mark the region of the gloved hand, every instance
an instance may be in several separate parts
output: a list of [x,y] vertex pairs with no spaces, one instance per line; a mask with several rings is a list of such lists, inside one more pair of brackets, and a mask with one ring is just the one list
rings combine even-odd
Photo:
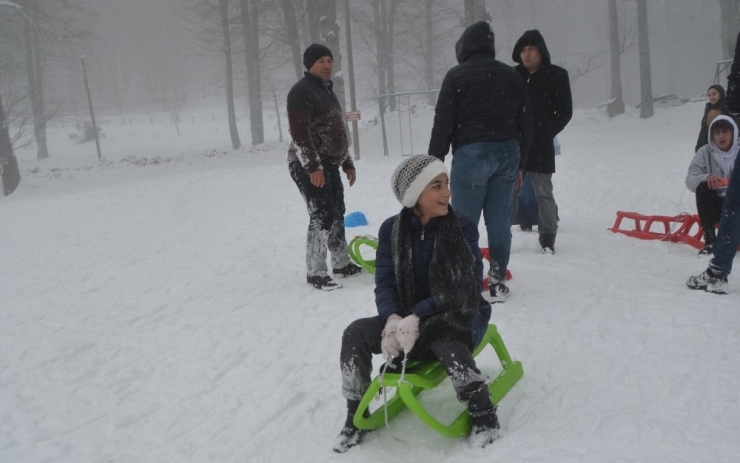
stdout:
[[382,338],[381,343],[381,349],[383,356],[386,360],[390,357],[398,357],[401,351],[401,347],[396,337],[398,323],[403,319],[398,314],[393,314],[388,317],[384,330],[381,335]]
[[410,352],[419,336],[419,318],[416,314],[411,314],[402,319],[397,326],[396,337],[401,347],[406,355]]

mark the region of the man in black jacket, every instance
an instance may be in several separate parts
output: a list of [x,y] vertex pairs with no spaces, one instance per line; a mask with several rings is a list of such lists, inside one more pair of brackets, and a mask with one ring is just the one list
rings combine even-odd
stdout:
[[291,88],[287,100],[289,127],[292,139],[288,154],[289,171],[307,205],[309,216],[306,250],[307,282],[318,289],[331,290],[342,287],[327,272],[327,247],[330,253],[334,276],[349,276],[359,273],[362,268],[352,263],[347,251],[344,222],[345,209],[342,183],[339,167],[344,171],[351,187],[356,179],[356,172],[348,150],[348,137],[342,109],[332,88],[333,55],[328,47],[318,44],[311,44],[304,53],[305,76]]
[[468,27],[456,44],[456,53],[459,64],[448,71],[442,84],[435,111],[435,116],[428,153],[444,161],[451,144],[453,156],[450,180],[453,204],[457,212],[466,215],[477,224],[482,211],[486,225],[491,266],[488,275],[492,302],[503,302],[510,292],[504,282],[511,248],[510,216],[511,200],[519,170],[523,169],[532,135],[532,120],[525,85],[511,67],[495,59],[494,34],[488,22],[481,21]]
[[[523,177],[525,173],[531,176],[534,185],[539,208],[538,225],[539,240],[543,252],[553,252],[557,230],[557,206],[553,194],[552,175],[555,171],[555,160],[554,137],[563,130],[572,117],[572,100],[569,77],[566,70],[551,63],[550,56],[543,37],[538,30],[530,30],[525,32],[515,45],[511,59],[519,64],[514,68],[526,84],[531,108],[534,120],[534,134],[527,161],[524,165],[525,172],[519,174]],[[512,209],[515,217],[519,193],[518,187],[513,196]]]

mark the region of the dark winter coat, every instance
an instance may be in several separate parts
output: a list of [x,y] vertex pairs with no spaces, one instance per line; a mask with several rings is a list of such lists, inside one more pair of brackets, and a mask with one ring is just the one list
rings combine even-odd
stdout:
[[[529,157],[525,165],[525,170],[532,172],[550,174],[555,172],[555,154],[553,141],[554,137],[564,129],[571,118],[573,109],[569,77],[566,70],[558,66],[551,64],[551,58],[543,37],[538,30],[529,30],[518,40],[513,50],[512,59],[519,64],[514,68],[526,84],[530,105],[534,121],[534,134],[529,153]],[[526,46],[535,46],[540,50],[542,57],[542,66],[532,75],[521,63],[521,51]]]
[[[481,296],[483,271],[482,255],[478,245],[479,235],[477,226],[464,215],[456,215],[451,207],[448,215],[431,219],[424,228],[410,208],[405,208],[400,214],[389,218],[382,225],[379,232],[379,244],[376,252],[375,297],[378,313],[384,322],[392,313],[404,317],[413,313],[420,317],[420,336],[415,345],[414,353],[425,352],[431,340],[442,339],[460,340],[473,347],[480,342],[487,328],[491,313],[490,304]],[[410,249],[394,251],[394,231],[408,239],[395,237],[397,242],[405,243]],[[468,274],[453,287],[449,282],[455,280],[456,276]],[[410,261],[405,266],[401,263],[405,254]],[[445,236],[440,237],[440,232],[445,232]]]
[[344,172],[355,169],[348,149],[348,137],[342,109],[334,92],[332,82],[324,83],[321,78],[306,72],[304,77],[293,86],[288,94],[287,105],[289,127],[292,138],[287,161],[300,161],[310,174],[321,169],[321,162],[343,167]]
[[448,71],[442,84],[437,102],[428,153],[444,161],[451,144],[453,155],[459,147],[478,142],[499,142],[516,139],[519,143],[521,155],[520,165],[525,162],[532,135],[532,120],[525,87],[509,66],[495,59],[494,34],[487,22],[482,21],[468,27],[456,44],[456,53],[459,64]]
[[713,85],[708,88],[714,88],[720,93],[720,99],[717,104],[713,105],[709,102],[705,105],[704,112],[701,122],[700,132],[695,147],[695,152],[708,143],[708,136],[709,134],[707,120],[707,115],[710,109],[719,109],[724,115],[730,115],[729,111],[727,111],[726,102],[726,96],[724,88],[720,85]]
[[736,40],[733,61],[728,79],[726,98],[726,105],[729,112],[736,116],[740,113],[740,33],[739,33]]

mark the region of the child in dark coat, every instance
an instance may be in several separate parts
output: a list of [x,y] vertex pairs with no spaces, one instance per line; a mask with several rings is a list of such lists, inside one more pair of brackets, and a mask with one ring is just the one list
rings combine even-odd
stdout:
[[334,444],[334,450],[341,453],[358,444],[364,432],[353,425],[353,418],[361,399],[371,383],[372,355],[382,353],[384,358],[406,356],[414,359],[437,358],[446,370],[458,395],[459,400],[468,406],[473,426],[470,442],[472,446],[482,447],[494,441],[499,427],[495,407],[491,401],[488,389],[491,380],[480,373],[471,352],[481,340],[486,330],[491,313],[490,305],[482,296],[483,265],[477,226],[464,215],[457,215],[449,205],[450,193],[446,168],[439,159],[426,155],[416,155],[403,161],[392,175],[392,190],[404,207],[400,213],[386,220],[381,226],[376,257],[375,296],[378,316],[356,320],[343,333],[340,361],[344,396],[347,400],[347,420]]

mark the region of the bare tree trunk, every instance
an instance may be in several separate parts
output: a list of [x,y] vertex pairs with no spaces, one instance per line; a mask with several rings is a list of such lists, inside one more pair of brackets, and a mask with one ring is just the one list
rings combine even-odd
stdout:
[[219,0],[219,5],[221,16],[221,21],[224,44],[224,52],[226,60],[226,76],[228,119],[229,127],[232,143],[232,147],[236,149],[240,148],[241,144],[236,123],[233,82],[233,69],[231,51],[231,45],[228,16],[228,4],[227,0]]
[[[385,30],[385,46],[386,60],[385,58],[387,77],[387,91],[392,94],[396,92],[395,87],[394,62],[394,31],[396,11],[397,11],[398,0],[389,0],[390,2],[389,9],[384,16]],[[391,105],[391,110],[395,110],[394,104]]]
[[298,27],[293,0],[281,0],[287,39],[292,53],[294,66],[297,79],[300,79],[303,75],[303,69],[299,38],[298,37]]
[[319,21],[323,14],[323,0],[306,0],[306,6],[308,18],[310,37],[311,43],[321,43],[321,30]]
[[491,17],[489,13],[487,13],[485,6],[485,0],[464,0],[464,15],[465,27],[482,20],[490,21]]
[[339,26],[337,20],[337,11],[336,0],[323,0],[322,16],[320,17],[321,37],[323,43],[332,51],[333,59],[333,75],[332,80],[334,84],[333,90],[337,97],[341,106],[343,112],[346,111],[346,107],[344,87],[344,80],[342,72],[342,57],[339,42]]
[[[42,94],[40,94],[41,81],[40,54],[38,32],[29,19],[26,19],[24,27],[25,53],[25,61],[28,85],[28,92],[31,105],[34,124],[34,136],[37,147],[37,159],[45,159],[49,157],[48,149],[46,139],[45,122],[45,118],[43,113]],[[33,5],[29,4],[28,7],[33,9]]]
[[269,88],[273,97],[277,119],[277,124],[279,132],[279,140],[282,144],[283,140],[283,134],[281,124],[280,108],[278,100],[277,93],[274,86],[269,86]]
[[259,41],[259,16],[258,11],[252,0],[239,0],[245,49],[246,68],[248,88],[248,95],[250,114],[250,124],[252,145],[257,145],[264,142],[264,133],[262,109],[261,77],[260,72],[261,68],[260,64]]
[[607,111],[610,118],[624,113],[624,107],[622,86],[621,79],[621,59],[618,22],[617,7],[616,0],[608,0],[609,15],[610,33],[611,74],[611,97],[612,101],[607,105]]
[[13,154],[13,148],[9,133],[9,129],[4,110],[2,103],[1,96],[0,97],[0,161],[9,157]]
[[[434,77],[434,58],[433,35],[433,6],[434,0],[425,0],[425,31],[426,35],[425,72],[425,81],[426,79],[427,90],[431,90],[435,88]],[[435,103],[436,99],[434,94],[430,93],[428,96],[428,103],[433,106]]]
[[376,41],[377,72],[378,80],[378,95],[383,95],[388,93],[386,87],[386,69],[385,61],[386,53],[385,49],[384,32],[382,27],[381,4],[382,0],[373,0],[372,4],[373,8],[373,19],[374,33]]
[[638,38],[640,69],[641,92],[640,115],[641,118],[650,118],[653,114],[653,99],[651,83],[651,70],[648,35],[647,6],[646,0],[637,0]]

